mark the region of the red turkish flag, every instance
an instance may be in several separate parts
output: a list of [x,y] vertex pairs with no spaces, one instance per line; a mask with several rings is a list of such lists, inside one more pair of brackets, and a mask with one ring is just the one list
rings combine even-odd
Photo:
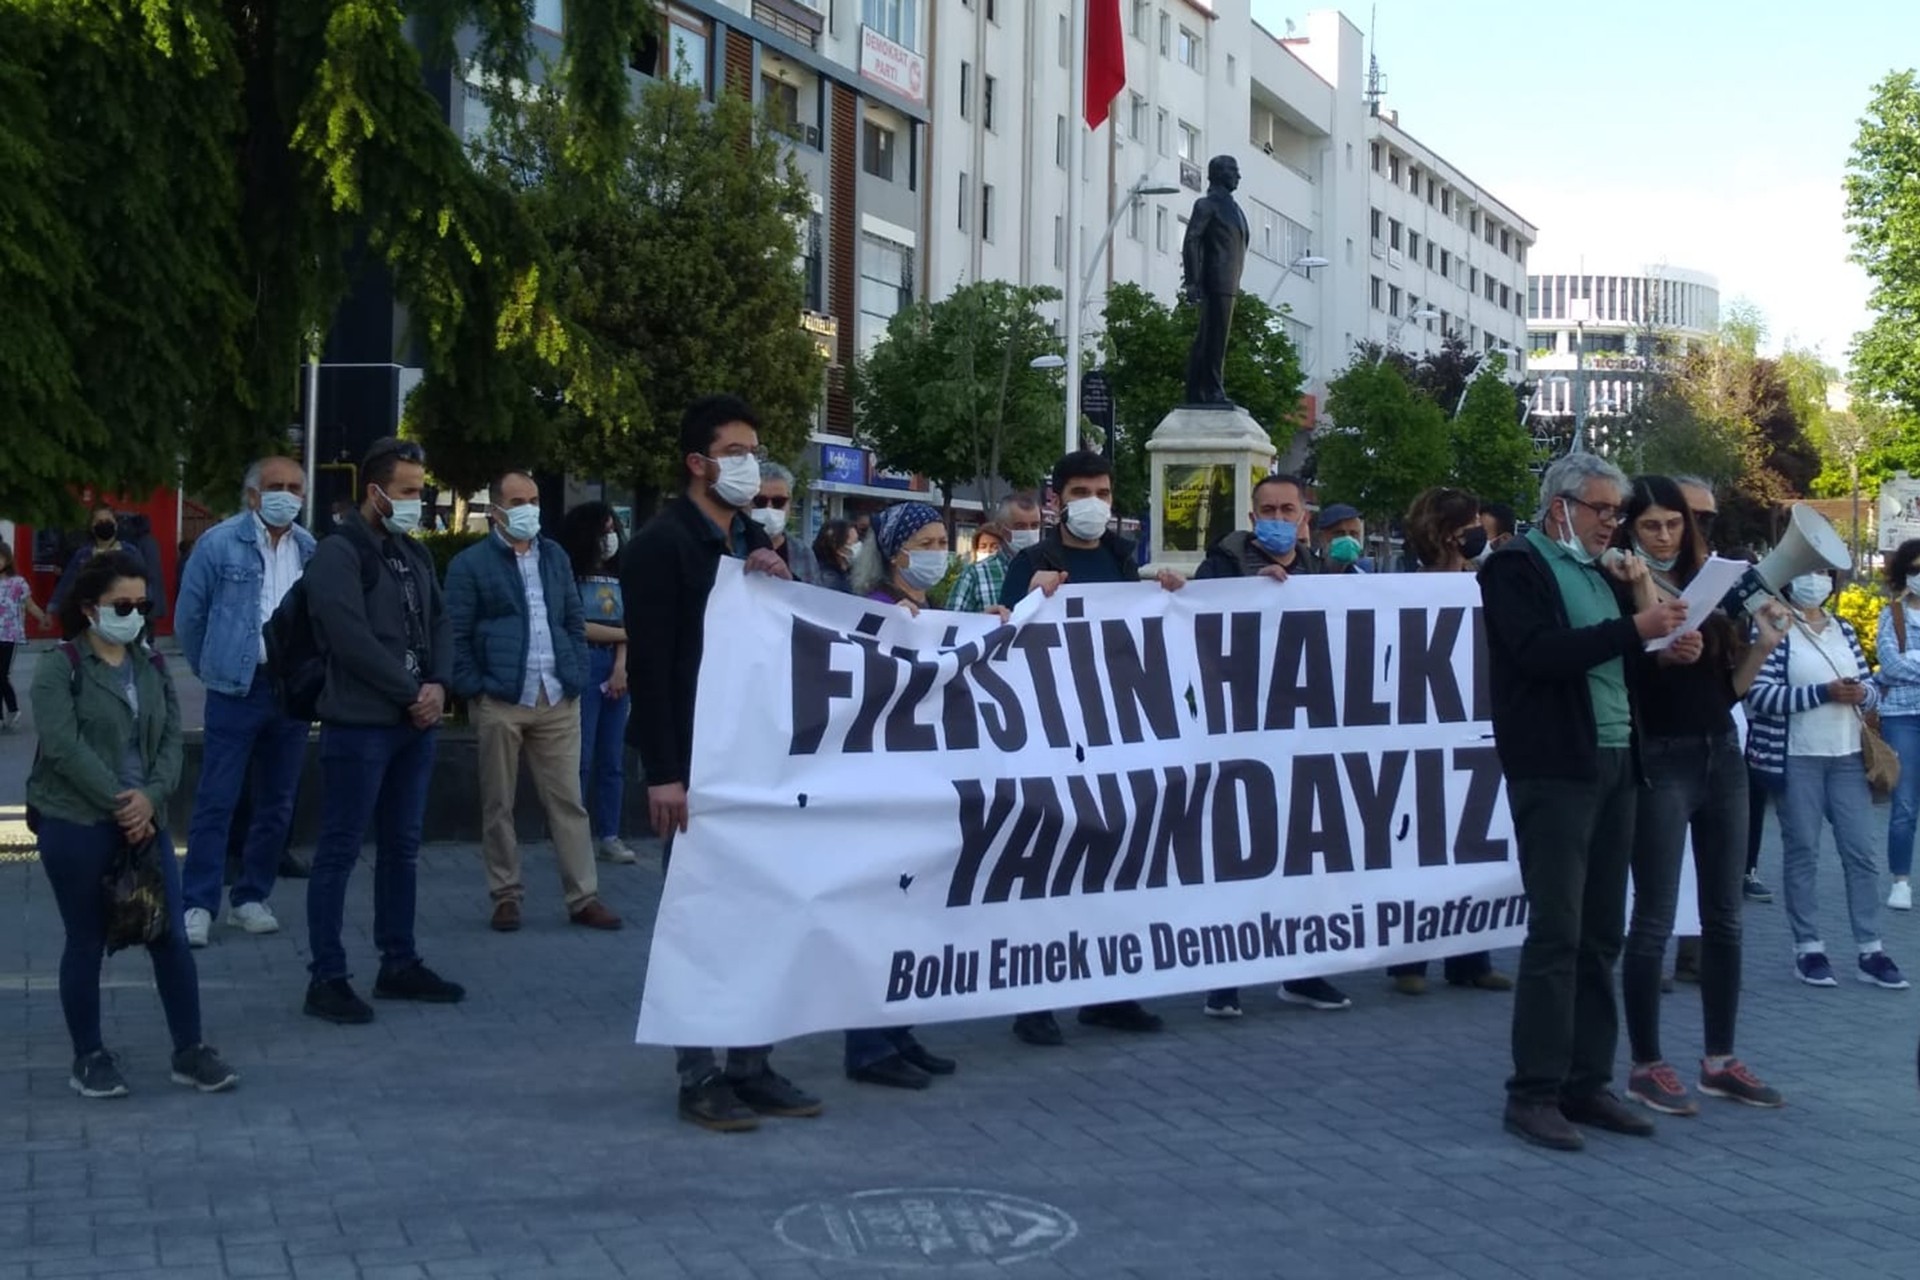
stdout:
[[1097,128],[1108,119],[1112,102],[1126,84],[1125,39],[1122,23],[1120,0],[1087,0],[1085,66],[1085,91],[1084,114],[1089,128]]

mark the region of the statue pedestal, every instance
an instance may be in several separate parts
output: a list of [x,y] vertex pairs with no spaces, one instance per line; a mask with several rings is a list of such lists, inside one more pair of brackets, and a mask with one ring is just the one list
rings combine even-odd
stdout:
[[1162,421],[1147,444],[1151,468],[1151,559],[1142,576],[1148,576],[1161,567],[1192,574],[1213,544],[1229,532],[1249,527],[1254,485],[1273,469],[1276,450],[1269,433],[1239,406],[1184,406],[1173,409]]

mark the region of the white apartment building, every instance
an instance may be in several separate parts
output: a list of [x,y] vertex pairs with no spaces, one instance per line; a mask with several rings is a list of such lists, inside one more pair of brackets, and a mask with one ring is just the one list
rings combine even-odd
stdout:
[[[1393,113],[1369,111],[1361,32],[1336,9],[1309,13],[1299,33],[1276,37],[1252,20],[1248,0],[1124,0],[1128,81],[1101,130],[1087,132],[1069,90],[1066,0],[939,0],[927,44],[932,105],[926,290],[935,299],[968,281],[996,278],[1065,288],[1069,249],[1066,221],[1067,146],[1084,146],[1082,209],[1087,332],[1096,333],[1107,288],[1129,280],[1170,301],[1181,283],[1180,247],[1191,202],[1203,191],[1209,157],[1233,154],[1243,171],[1238,197],[1252,227],[1251,253],[1243,287],[1285,308],[1316,402],[1360,342],[1392,342],[1417,353],[1454,331],[1480,351],[1499,345],[1524,353],[1526,259],[1536,228],[1400,127]],[[1128,200],[1134,185],[1174,188],[1176,193]],[[1289,265],[1310,256],[1328,259],[1324,268],[1289,271]]]
[[1720,323],[1718,282],[1711,274],[1661,265],[1626,271],[1595,271],[1581,262],[1569,272],[1551,269],[1527,277],[1529,368],[1541,382],[1538,412],[1548,416],[1573,415],[1583,381],[1589,417],[1621,416],[1633,409],[1654,354],[1676,356],[1715,333]]

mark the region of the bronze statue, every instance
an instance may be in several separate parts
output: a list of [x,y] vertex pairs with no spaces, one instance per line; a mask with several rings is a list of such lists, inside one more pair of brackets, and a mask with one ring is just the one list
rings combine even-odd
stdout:
[[1223,383],[1224,358],[1232,316],[1250,240],[1249,224],[1232,194],[1241,179],[1236,159],[1231,156],[1215,156],[1208,164],[1209,191],[1195,203],[1183,241],[1183,293],[1199,310],[1199,328],[1189,353],[1186,380],[1186,401],[1188,405],[1230,407]]

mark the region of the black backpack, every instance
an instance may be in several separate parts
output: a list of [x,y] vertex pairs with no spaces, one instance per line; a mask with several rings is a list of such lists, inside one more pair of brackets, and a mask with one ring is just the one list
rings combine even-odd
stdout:
[[[69,696],[77,701],[80,693],[82,675],[81,658],[76,641],[64,640],[55,645],[55,650],[64,657],[70,667],[69,684]],[[25,808],[25,823],[30,833],[37,835],[40,828],[41,814],[35,806],[28,804]],[[165,678],[167,674],[166,662],[159,653],[148,647],[143,650],[150,666]],[[42,757],[40,746],[36,744],[32,767],[36,769]]]
[[[308,593],[308,577],[305,572],[289,589],[263,629],[268,672],[277,703],[285,716],[310,723],[318,719],[317,703],[326,682],[326,656],[316,636]],[[354,539],[363,595],[372,591],[380,570],[378,553]]]

